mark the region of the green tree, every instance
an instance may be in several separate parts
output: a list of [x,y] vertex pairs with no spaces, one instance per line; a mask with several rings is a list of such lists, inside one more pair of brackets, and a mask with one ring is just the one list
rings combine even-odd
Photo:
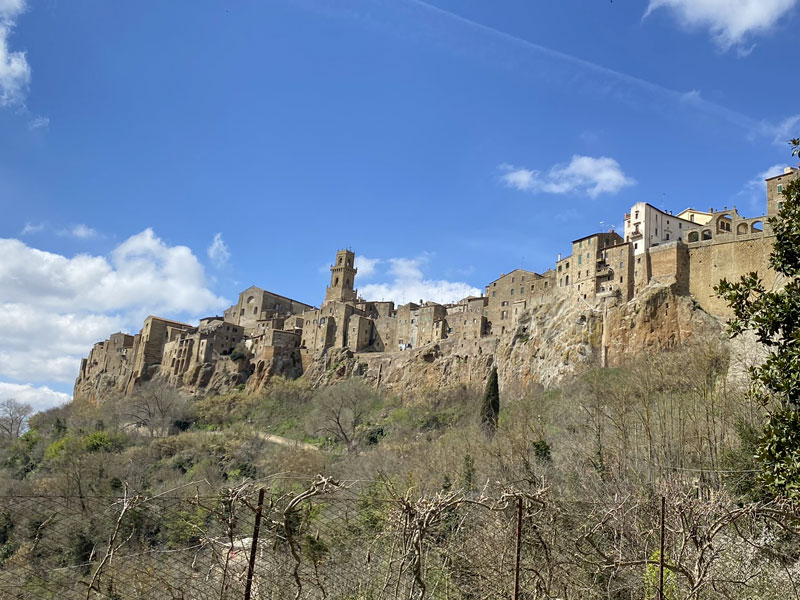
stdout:
[[481,427],[484,433],[489,437],[493,435],[497,428],[499,418],[500,406],[499,390],[497,368],[494,366],[489,377],[481,406]]
[[[717,294],[727,301],[734,314],[728,322],[729,333],[735,337],[750,329],[768,352],[765,362],[750,368],[751,395],[765,405],[777,405],[764,430],[756,455],[761,463],[761,478],[769,494],[777,496],[800,498],[800,276],[800,179],[796,179],[783,188],[783,198],[776,216],[767,219],[776,238],[768,265],[783,279],[781,288],[769,291],[756,271],[746,274],[737,282],[722,280],[716,288]],[[800,154],[800,139],[792,139],[792,156]]]

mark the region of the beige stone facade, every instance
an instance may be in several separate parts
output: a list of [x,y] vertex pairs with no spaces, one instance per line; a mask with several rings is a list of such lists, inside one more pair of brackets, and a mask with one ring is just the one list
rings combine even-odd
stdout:
[[800,169],[792,167],[786,167],[783,173],[766,180],[767,190],[767,216],[773,216],[777,214],[781,202],[783,190],[786,185],[800,177]]

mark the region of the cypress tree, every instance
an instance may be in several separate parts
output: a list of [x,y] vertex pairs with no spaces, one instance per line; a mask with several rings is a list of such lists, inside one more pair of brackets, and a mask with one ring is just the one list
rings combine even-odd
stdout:
[[499,419],[500,405],[499,390],[497,369],[495,366],[491,372],[484,395],[481,406],[481,427],[484,433],[489,437],[493,435],[497,428]]

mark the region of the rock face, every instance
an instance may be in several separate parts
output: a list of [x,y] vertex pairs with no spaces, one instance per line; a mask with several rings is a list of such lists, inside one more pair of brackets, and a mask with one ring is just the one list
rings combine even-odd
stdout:
[[516,328],[501,337],[482,338],[472,345],[446,340],[422,348],[389,354],[354,353],[343,349],[332,350],[310,362],[303,374],[317,386],[353,376],[361,376],[395,393],[410,394],[416,390],[459,384],[483,385],[492,367],[497,364],[501,388],[522,389],[532,386],[548,387],[560,383],[582,369],[592,366],[616,365],[645,351],[656,352],[688,345],[700,340],[719,339],[724,329],[717,319],[700,309],[690,297],[677,294],[671,285],[652,285],[631,302],[595,310],[566,300],[529,309],[519,317]]
[[[643,352],[658,352],[688,345],[698,341],[723,338],[723,326],[719,320],[702,310],[689,296],[678,293],[674,284],[651,284],[628,303],[614,303],[613,299],[597,308],[565,298],[524,310],[503,336],[472,339],[448,339],[406,351],[375,353],[354,353],[349,349],[333,348],[314,356],[294,348],[273,348],[253,358],[244,357],[200,364],[178,377],[163,374],[154,366],[146,379],[162,379],[194,395],[225,392],[243,385],[252,393],[261,389],[276,375],[290,378],[307,377],[316,387],[357,375],[400,396],[412,396],[420,391],[461,384],[483,386],[492,366],[497,366],[501,388],[522,390],[532,386],[551,387],[591,366],[615,366]],[[125,393],[130,379],[118,373],[101,372],[93,377],[80,380],[75,390],[75,397],[96,402],[107,395]]]

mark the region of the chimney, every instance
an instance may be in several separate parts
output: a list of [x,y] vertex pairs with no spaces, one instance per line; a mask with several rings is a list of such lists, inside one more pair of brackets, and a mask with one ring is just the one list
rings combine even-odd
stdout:
[[559,253],[558,252],[557,261],[561,261],[562,257],[562,255],[563,254]]

